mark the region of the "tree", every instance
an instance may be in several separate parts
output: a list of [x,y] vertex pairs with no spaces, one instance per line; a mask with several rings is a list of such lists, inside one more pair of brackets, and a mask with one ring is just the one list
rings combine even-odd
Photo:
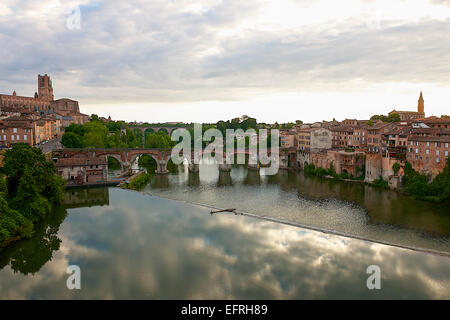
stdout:
[[158,133],[147,133],[146,137],[145,146],[147,148],[166,148],[168,149],[174,146],[175,144],[168,135],[161,132],[156,132]]
[[[20,144],[13,144],[12,148],[5,153],[3,172],[6,176],[6,180],[8,192],[8,200],[12,208],[16,209],[32,221],[37,220],[48,212],[52,205],[60,203],[63,195],[65,181],[56,173],[56,168],[53,162],[47,161],[44,155],[40,149],[32,147],[26,144],[18,143]],[[35,220],[34,216],[38,217]]]
[[62,136],[61,143],[67,148],[82,148],[83,146],[82,141],[82,137],[77,134],[74,132],[67,132]]
[[6,175],[6,179],[0,176],[0,245],[9,239],[17,237],[22,238],[31,236],[33,229],[33,223],[42,220],[51,210],[53,206],[58,204],[62,201],[65,181],[56,173],[56,167],[52,161],[47,161],[41,150],[22,143],[13,144],[11,149],[6,151],[2,171]]
[[400,168],[400,166],[398,162],[395,162],[392,167],[394,174],[394,175],[398,175],[397,174]]

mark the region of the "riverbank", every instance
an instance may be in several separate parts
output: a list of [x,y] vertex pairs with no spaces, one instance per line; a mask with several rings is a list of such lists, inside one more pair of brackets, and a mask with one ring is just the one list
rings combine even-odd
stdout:
[[119,186],[124,189],[139,190],[145,187],[149,182],[151,178],[151,175],[145,172],[147,171],[143,170],[142,170],[137,173],[133,175],[121,183],[120,184]]

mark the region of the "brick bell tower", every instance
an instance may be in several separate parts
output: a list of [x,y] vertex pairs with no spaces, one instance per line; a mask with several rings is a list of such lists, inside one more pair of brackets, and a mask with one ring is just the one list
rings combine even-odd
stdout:
[[421,91],[420,96],[418,102],[418,113],[425,115],[424,110],[424,101],[423,96]]
[[54,99],[52,84],[50,77],[46,74],[44,76],[38,75],[38,98],[43,99],[47,101],[53,101]]

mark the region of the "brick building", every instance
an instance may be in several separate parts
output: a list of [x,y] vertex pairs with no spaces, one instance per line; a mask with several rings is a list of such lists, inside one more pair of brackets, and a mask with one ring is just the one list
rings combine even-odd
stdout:
[[74,185],[97,184],[105,183],[107,181],[108,169],[106,157],[90,158],[82,156],[67,158],[58,158],[56,161],[56,166],[58,174],[62,176],[66,181],[68,185]]
[[26,143],[30,145],[34,145],[35,136],[35,132],[34,121],[30,118],[23,119],[19,119],[19,117],[13,117],[8,121],[0,121],[0,146],[5,147],[10,147],[12,143]]
[[332,132],[328,129],[318,127],[320,128],[309,128],[297,129],[298,150],[303,151],[307,151],[313,149],[330,149],[332,146]]
[[407,161],[411,163],[412,167],[417,171],[421,173],[430,175],[434,177],[442,171],[446,164],[449,153],[450,136],[428,136],[410,135],[408,139],[408,147],[406,157]]
[[70,117],[70,121],[63,122],[67,127],[71,123],[84,124],[89,120],[89,116],[84,114],[80,113],[78,102],[70,99],[63,98],[55,101],[53,91],[52,82],[49,76],[46,74],[44,75],[38,75],[38,90],[33,97],[18,96],[15,90],[12,95],[0,94],[0,109],[3,118],[20,114],[24,112],[34,112],[40,115],[41,113],[49,114],[50,112],[60,114],[61,116]]

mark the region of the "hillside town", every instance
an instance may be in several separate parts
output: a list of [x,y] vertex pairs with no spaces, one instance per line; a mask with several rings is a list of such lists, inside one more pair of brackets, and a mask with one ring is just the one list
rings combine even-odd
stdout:
[[89,121],[89,116],[81,113],[79,107],[78,101],[65,98],[54,100],[52,81],[46,73],[45,75],[38,75],[38,91],[34,93],[34,97],[21,96],[15,91],[10,95],[4,94],[0,94],[0,147],[10,147],[11,144],[20,142],[35,145],[57,138],[61,138],[65,128],[69,126],[73,123],[79,124],[83,124]]
[[[417,111],[405,111],[393,110],[386,116],[375,116],[368,120],[348,119],[341,121],[325,121],[306,124],[300,122],[287,128],[275,124],[257,125],[261,128],[280,128],[281,168],[297,168],[304,169],[306,165],[314,164],[315,168],[332,169],[338,174],[344,174],[351,179],[363,178],[367,183],[381,178],[388,182],[391,188],[396,188],[401,181],[406,160],[418,172],[428,176],[430,181],[444,170],[448,157],[450,138],[450,117],[425,116],[425,101],[421,91],[418,101]],[[67,98],[55,100],[51,78],[47,75],[38,75],[38,90],[33,97],[18,96],[15,91],[10,95],[0,94],[0,147],[9,148],[11,144],[21,142],[36,146],[51,140],[60,141],[65,129],[72,124],[83,125],[91,119],[88,115],[81,113],[78,102]],[[77,158],[73,159],[59,159],[57,163],[58,170],[62,173],[75,166],[80,168],[98,170],[92,173],[91,181],[105,181],[107,174],[106,158],[95,164],[95,169],[90,159]],[[161,124],[156,130],[169,127],[169,134],[173,128],[187,126],[181,122]],[[127,123],[127,128],[140,128],[144,142],[145,132],[141,123]],[[97,119],[106,123],[111,122],[111,117]],[[126,134],[125,123],[121,127],[121,134]],[[82,180],[87,183],[89,179],[89,174]],[[69,180],[70,174],[63,174]],[[394,169],[397,162],[398,168]]]
[[[297,165],[302,168],[306,165],[312,163],[317,168],[329,169],[332,164],[337,173],[346,172],[356,178],[365,174],[365,181],[370,182],[380,178],[387,180],[392,184],[398,183],[397,178],[402,176],[405,163],[407,160],[416,171],[429,176],[430,180],[440,173],[445,167],[449,152],[450,134],[450,117],[444,116],[439,118],[435,116],[425,117],[423,96],[421,92],[418,102],[417,111],[401,111],[393,110],[388,116],[399,121],[386,122],[380,119],[363,120],[351,119],[346,119],[340,122],[336,121],[326,121],[309,124],[300,124],[288,129],[281,129],[281,148],[293,150],[297,150]],[[399,164],[400,169],[394,173],[393,167],[395,163]]]

